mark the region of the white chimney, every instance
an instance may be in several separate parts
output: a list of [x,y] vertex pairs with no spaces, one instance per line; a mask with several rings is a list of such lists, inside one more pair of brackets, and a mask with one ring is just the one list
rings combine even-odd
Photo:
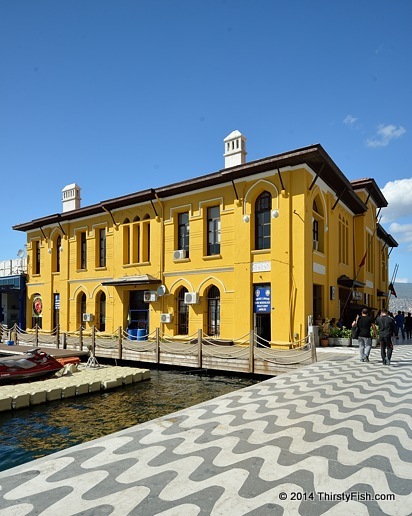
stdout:
[[244,164],[246,161],[246,137],[241,134],[237,129],[231,133],[224,139],[225,151],[224,157],[225,159],[225,168],[231,167]]
[[64,187],[62,191],[62,196],[63,212],[66,212],[81,208],[80,202],[81,200],[80,193],[80,188],[77,184],[73,183]]

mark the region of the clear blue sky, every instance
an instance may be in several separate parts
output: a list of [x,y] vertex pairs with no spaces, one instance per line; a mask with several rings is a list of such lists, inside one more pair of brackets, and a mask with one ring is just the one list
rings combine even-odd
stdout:
[[247,137],[248,161],[320,142],[349,180],[373,176],[390,204],[382,213],[381,223],[401,245],[391,253],[390,274],[399,263],[397,281],[412,281],[412,174],[409,155],[412,131],[411,95],[412,91],[412,2],[408,0],[207,0],[0,0],[0,159],[1,185],[0,260],[16,258],[18,249],[24,248],[26,234],[11,230],[13,225],[62,211],[61,189],[74,181],[82,188],[82,207],[110,198],[223,169],[223,138],[236,128]]

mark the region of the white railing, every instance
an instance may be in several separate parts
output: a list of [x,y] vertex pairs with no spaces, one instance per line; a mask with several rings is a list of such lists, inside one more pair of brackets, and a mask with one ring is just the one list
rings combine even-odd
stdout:
[[0,277],[4,277],[21,274],[27,274],[27,258],[20,258],[18,259],[8,260],[4,261],[0,261]]

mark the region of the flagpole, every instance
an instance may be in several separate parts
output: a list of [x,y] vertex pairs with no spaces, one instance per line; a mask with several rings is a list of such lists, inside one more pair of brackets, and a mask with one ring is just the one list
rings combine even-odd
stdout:
[[378,222],[377,222],[373,233],[370,239],[365,253],[358,268],[357,272],[352,282],[352,286],[351,287],[347,298],[344,306],[341,312],[340,316],[343,317],[343,315],[351,297],[355,286],[355,281],[356,281],[362,267],[365,265],[367,254],[372,244],[373,240],[373,238],[377,230],[377,226]]
[[[399,266],[399,264],[395,264],[394,270],[391,281],[389,285],[392,285],[392,288],[394,284],[398,270]],[[389,309],[389,303],[392,292],[392,289],[391,290],[388,286],[388,297],[387,304],[386,308]]]

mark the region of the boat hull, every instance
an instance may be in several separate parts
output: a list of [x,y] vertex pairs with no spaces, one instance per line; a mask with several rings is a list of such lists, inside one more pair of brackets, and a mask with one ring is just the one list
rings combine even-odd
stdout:
[[26,352],[23,354],[11,355],[0,357],[0,384],[31,380],[53,375],[63,367],[56,359],[47,353],[43,352],[40,347]]

